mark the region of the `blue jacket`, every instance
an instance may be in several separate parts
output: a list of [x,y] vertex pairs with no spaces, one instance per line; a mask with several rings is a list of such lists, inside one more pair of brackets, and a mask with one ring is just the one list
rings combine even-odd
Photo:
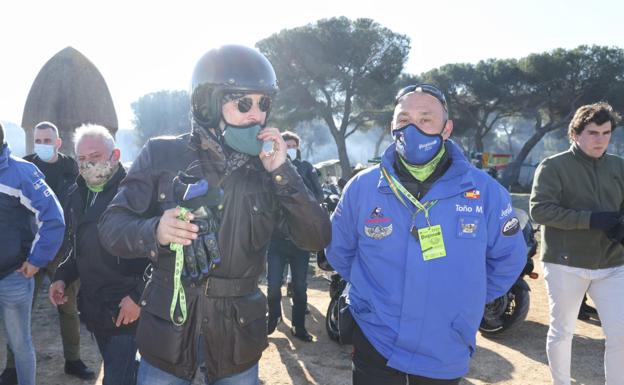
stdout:
[[0,149],[0,246],[0,278],[4,277],[20,267],[25,260],[38,267],[44,267],[54,258],[63,240],[65,224],[62,209],[55,195],[45,182],[44,177],[35,165],[11,155],[8,147],[5,143]]
[[[450,167],[431,187],[421,202],[438,201],[429,211],[431,225],[441,226],[447,256],[424,261],[420,244],[409,231],[413,223],[418,229],[427,227],[424,213],[418,213],[413,221],[414,206],[406,199],[409,209],[396,197],[377,166],[360,173],[349,182],[332,218],[332,242],[325,251],[329,262],[351,285],[349,296],[351,312],[363,332],[376,350],[388,360],[388,366],[404,372],[432,378],[449,379],[461,377],[468,372],[470,358],[474,352],[476,334],[486,303],[504,294],[519,276],[526,262],[526,247],[507,191],[485,173],[471,166],[455,144],[447,140],[446,147],[452,160]],[[393,143],[383,154],[381,165],[398,179],[394,170],[395,150]]]

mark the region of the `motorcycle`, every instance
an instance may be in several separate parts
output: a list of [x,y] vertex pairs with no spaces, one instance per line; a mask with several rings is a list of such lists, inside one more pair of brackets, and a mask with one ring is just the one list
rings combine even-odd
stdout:
[[[328,336],[333,340],[341,344],[348,344],[344,331],[341,332],[341,318],[350,316],[346,302],[346,298],[343,294],[347,286],[347,282],[339,274],[334,272],[328,280],[330,283],[329,293],[331,298],[326,312],[325,325]],[[317,252],[317,264],[319,268],[325,271],[334,271],[328,262],[323,251]]]
[[508,291],[502,296],[486,304],[483,317],[479,327],[481,334],[486,337],[493,337],[501,334],[516,326],[526,319],[530,305],[530,287],[524,279],[525,275],[533,279],[537,279],[538,275],[534,270],[534,263],[532,258],[536,254],[537,244],[534,226],[529,216],[524,210],[516,208],[516,214],[519,220],[522,233],[528,249],[527,256],[527,261],[523,270],[517,280]]
[[[344,344],[348,342],[345,338],[345,334],[343,331],[341,339],[340,324],[341,317],[350,316],[347,307],[346,298],[343,294],[348,283],[337,273],[336,273],[327,260],[323,249],[317,253],[317,266],[324,271],[333,272],[330,278],[324,277],[330,282],[329,293],[331,298],[327,310],[325,320],[325,325],[328,336],[333,340],[339,343]],[[327,189],[325,192],[325,198],[322,204],[331,216],[338,202],[340,197],[336,191]]]

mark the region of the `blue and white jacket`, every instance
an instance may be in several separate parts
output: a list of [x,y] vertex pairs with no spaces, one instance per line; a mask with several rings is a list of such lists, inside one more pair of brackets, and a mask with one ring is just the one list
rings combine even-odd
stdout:
[[[486,303],[504,294],[518,278],[526,262],[526,246],[507,191],[488,175],[470,165],[458,147],[452,141],[446,141],[446,148],[452,160],[450,167],[431,187],[420,203],[438,200],[429,210],[430,224],[441,226],[447,256],[424,261],[420,244],[410,232],[412,225],[420,229],[428,226],[422,211],[413,218],[414,206],[406,199],[409,209],[395,196],[378,165],[360,173],[350,181],[332,217],[332,242],[325,251],[329,262],[350,284],[350,309],[358,325],[376,350],[388,360],[387,365],[403,372],[432,378],[449,379],[461,377],[468,372],[470,358],[475,350],[476,334]],[[395,149],[392,143],[382,157],[381,165],[398,180],[394,169]]]
[[31,163],[11,155],[10,150],[6,144],[2,144],[0,155],[0,246],[0,278],[4,277],[20,267],[25,260],[38,267],[44,267],[53,259],[61,245],[63,240],[65,226],[62,209],[55,195],[45,182],[43,174]]

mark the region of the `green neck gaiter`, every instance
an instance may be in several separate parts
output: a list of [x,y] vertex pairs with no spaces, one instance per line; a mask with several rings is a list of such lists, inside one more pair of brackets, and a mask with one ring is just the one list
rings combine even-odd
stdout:
[[406,161],[403,157],[399,155],[399,159],[403,165],[414,178],[420,182],[425,181],[435,170],[445,153],[445,147],[446,146],[442,145],[440,150],[436,156],[429,162],[427,164],[418,166],[412,165]]
[[98,185],[92,186],[88,184],[86,184],[87,187],[91,192],[96,193],[102,192],[106,183],[106,182],[103,183]]

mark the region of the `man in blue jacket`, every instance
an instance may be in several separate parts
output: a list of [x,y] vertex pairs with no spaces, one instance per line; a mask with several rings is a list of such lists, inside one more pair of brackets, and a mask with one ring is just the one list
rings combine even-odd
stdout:
[[7,339],[15,357],[18,381],[22,385],[35,385],[36,359],[31,336],[31,307],[34,284],[33,275],[41,268],[47,265],[55,256],[63,240],[64,228],[63,212],[54,194],[45,182],[42,174],[33,164],[12,156],[8,147],[4,140],[4,130],[0,124],[0,246],[0,308],[7,332]]
[[[37,124],[33,129],[34,141],[34,153],[27,155],[23,159],[35,164],[45,177],[46,184],[51,188],[62,206],[67,197],[69,188],[73,185],[78,174],[78,168],[75,160],[69,156],[58,151],[62,144],[58,128],[51,122],[44,121]],[[68,301],[57,308],[59,316],[60,331],[65,361],[64,369],[67,374],[83,379],[95,379],[95,373],[87,367],[80,358],[80,323],[76,301],[76,297],[79,286],[77,282],[65,291]],[[35,282],[34,293],[38,293],[46,276],[51,282],[59,263],[65,258],[61,249],[50,264],[39,270],[35,276]],[[0,385],[17,385],[17,375],[12,351],[7,347],[7,362],[5,370],[0,374]],[[35,306],[36,298],[35,294],[33,306]]]
[[475,337],[486,303],[504,294],[517,278],[526,262],[526,247],[507,191],[485,173],[471,166],[458,146],[448,139],[453,128],[444,94],[435,86],[417,83],[398,92],[391,128],[394,141],[386,150],[379,165],[360,173],[349,182],[332,218],[332,241],[326,251],[329,262],[351,285],[349,294],[350,310],[356,322],[353,338],[353,385],[384,384],[457,384],[468,371],[470,358],[475,350]]

